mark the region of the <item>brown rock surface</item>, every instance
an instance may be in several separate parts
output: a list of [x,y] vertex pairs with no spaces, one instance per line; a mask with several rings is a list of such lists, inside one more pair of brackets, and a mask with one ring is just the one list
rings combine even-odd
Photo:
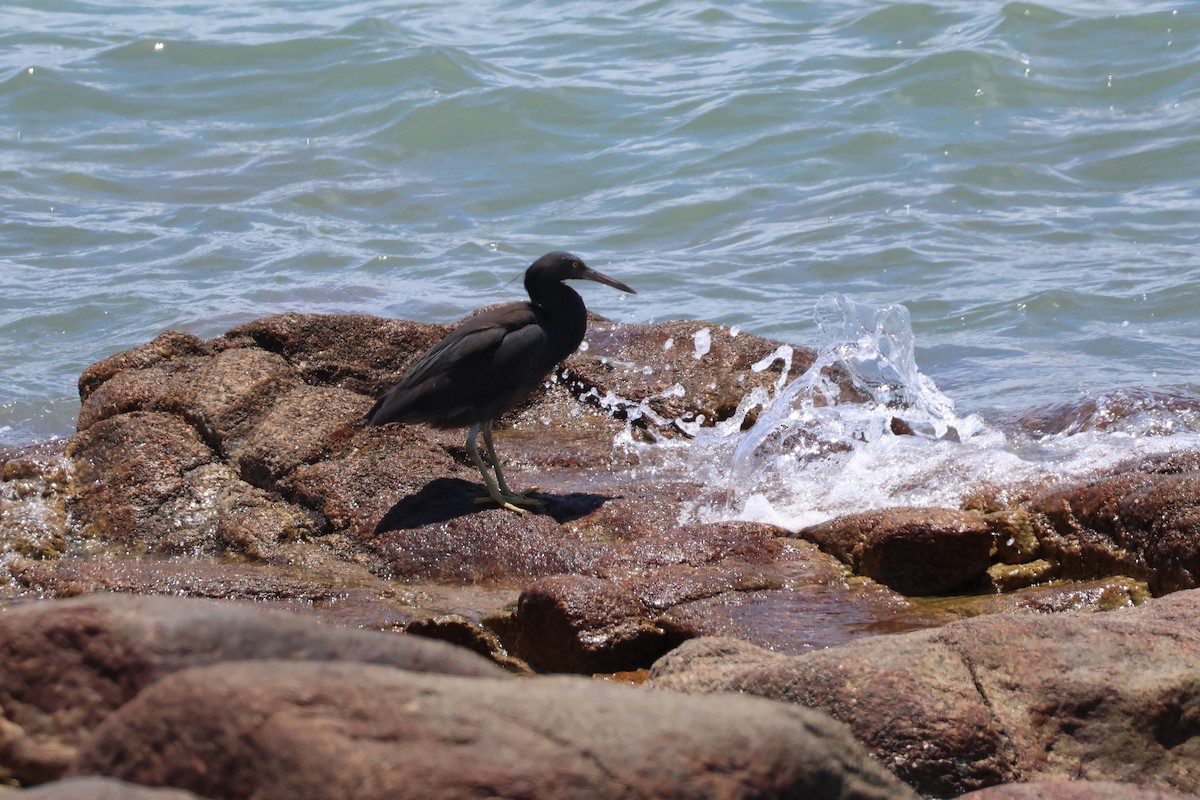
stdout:
[[[843,717],[883,760],[918,785],[950,793],[1001,780],[1085,777],[1128,780],[1115,753],[1128,750],[1133,767],[1184,788],[1193,762],[1190,608],[1173,619],[1071,613],[1140,604],[1151,586],[1160,593],[1196,585],[1200,454],[1130,463],[1086,483],[1030,493],[1001,491],[971,501],[980,510],[900,509],[845,516],[799,534],[756,523],[685,523],[688,509],[713,497],[697,475],[636,445],[614,447],[614,440],[679,438],[735,413],[747,393],[795,376],[812,361],[812,353],[697,321],[626,327],[593,318],[587,343],[533,399],[498,423],[498,446],[515,487],[537,484],[546,508],[524,517],[474,505],[480,485],[459,432],[360,424],[369,404],[447,327],[357,316],[282,315],[254,321],[210,341],[175,332],[91,366],[81,378],[80,431],[62,453],[0,454],[0,557],[7,573],[5,600],[106,591],[203,596],[279,606],[345,625],[415,633],[456,642],[516,671],[547,670],[636,672],[665,651],[695,637],[733,636],[801,659],[765,655],[742,642],[704,639],[663,661],[655,681],[667,684],[666,665],[690,661],[689,686],[718,689],[754,676],[750,690],[821,705]],[[162,652],[67,613],[58,640],[36,633],[14,641],[24,684],[77,667],[83,677],[58,685],[58,700],[1,702],[0,773],[45,778],[60,773],[80,738],[135,690],[165,675]],[[254,634],[268,649],[217,646],[172,622],[167,640],[192,644],[195,658],[294,658],[269,630]],[[907,597],[865,575],[912,594],[992,586],[1003,593],[969,597]],[[1006,610],[1021,612],[920,633],[888,636]],[[93,662],[71,662],[63,643],[81,643]],[[137,613],[152,625],[163,616],[152,609]],[[125,642],[116,654],[97,641]],[[333,646],[309,644],[322,659]],[[190,626],[208,631],[198,612]]]
[[799,535],[816,543],[843,560],[858,574],[870,577],[902,593],[912,595],[937,594],[960,588],[980,578],[991,564],[992,534],[984,515],[975,512],[941,509],[896,507],[847,515],[804,529]]
[[[593,513],[610,498],[570,492],[546,496],[548,516],[479,518],[472,503],[478,478],[466,455],[462,432],[406,427],[364,430],[361,416],[410,361],[446,331],[445,327],[366,317],[286,314],[257,320],[209,342],[174,332],[90,367],[81,379],[80,431],[68,447],[81,479],[70,509],[90,533],[154,551],[230,552],[270,561],[280,543],[332,534],[350,534],[347,544],[382,573],[432,577],[455,573],[494,577],[497,567],[430,563],[430,573],[402,559],[408,545],[446,534],[446,526],[463,528],[457,540],[479,539],[481,525],[543,549],[545,536],[564,536],[559,524]],[[535,399],[540,412],[515,411],[500,444],[516,483],[520,464],[531,457],[553,469],[597,468],[611,459],[611,441],[628,409],[645,405],[667,416],[641,415],[639,424],[673,432],[675,416],[701,414],[710,424],[732,413],[750,387],[771,385],[779,376],[779,364],[750,368],[780,345],[748,335],[734,337],[715,326],[709,353],[698,359],[692,346],[663,351],[667,338],[689,339],[701,326],[691,323],[625,327],[594,319],[588,349],[568,358],[560,380]],[[572,559],[536,566],[517,558],[512,579],[573,569]],[[639,358],[662,367],[660,376],[647,375]],[[564,387],[596,408],[569,398]],[[690,388],[682,401],[675,386]]]
[[1128,463],[1093,481],[1052,489],[1029,500],[1028,508],[1039,516],[1043,556],[1057,561],[1066,577],[1090,577],[1118,573],[1145,579],[1157,595],[1200,586],[1200,453],[1190,452],[1159,459]]
[[0,697],[0,778],[37,783],[60,777],[73,757],[75,749],[107,715],[165,674],[191,666],[235,660],[279,658],[376,662],[411,670],[431,670],[470,676],[496,676],[504,674],[483,659],[462,649],[424,639],[317,625],[304,617],[227,604],[175,598],[98,595],[79,599],[21,604],[0,615]]
[[[458,432],[395,426],[364,430],[360,419],[377,394],[446,328],[355,316],[284,315],[255,321],[210,341],[173,333],[89,368],[80,382],[84,408],[68,453],[79,477],[70,497],[70,511],[90,536],[123,546],[124,552],[217,557],[230,555],[266,564],[259,596],[324,596],[331,589],[309,575],[327,569],[331,559],[362,566],[381,578],[518,587],[553,576],[579,593],[560,592],[544,609],[572,609],[558,619],[536,611],[537,586],[517,608],[455,616],[455,608],[402,622],[406,627],[459,641],[499,641],[545,668],[587,671],[645,667],[670,644],[700,632],[730,627],[744,595],[764,590],[819,590],[825,595],[848,576],[778,530],[744,525],[679,528],[679,518],[700,487],[666,475],[649,484],[603,468],[618,463],[611,441],[631,413],[647,435],[679,435],[678,419],[714,421],[733,413],[745,392],[780,380],[782,360],[761,362],[781,345],[698,322],[622,327],[594,318],[588,348],[570,357],[556,382],[503,422],[500,446],[516,485],[526,464],[536,465],[546,503],[543,513],[520,516],[475,505],[479,484]],[[24,561],[9,566],[21,584],[68,593],[105,588],[155,592],[171,580],[127,568],[121,585],[76,564],[51,565]],[[630,626],[607,624],[614,612],[605,604],[624,597]],[[718,598],[702,613],[673,613],[676,606]],[[790,354],[792,371],[806,367],[812,354],[797,348]],[[221,585],[220,578],[190,583],[194,592]],[[238,585],[237,596],[253,596],[252,580]],[[696,345],[701,330],[709,336],[707,353]],[[851,591],[838,595],[854,607]],[[793,637],[807,647],[807,633]]]
[[147,787],[102,777],[80,777],[61,780],[18,792],[12,792],[10,796],[15,800],[201,800],[196,794],[179,789]]
[[[734,332],[729,328],[701,321],[674,321],[651,325],[635,324],[617,325],[595,318],[589,322],[588,349],[567,358],[566,365],[574,390],[601,406],[618,409],[637,418],[638,424],[670,434],[673,420],[693,421],[701,419],[708,424],[733,416],[744,396],[755,386],[771,385],[781,377],[782,364],[774,362],[756,371],[753,366],[775,352],[781,344]],[[787,346],[790,379],[800,375],[814,362],[816,353],[808,348]],[[744,424],[751,425],[757,415],[751,411]]]
[[991,787],[963,795],[957,800],[1187,800],[1196,796],[1137,784],[1105,781],[1073,781],[1060,780],[1034,783],[1014,783]]
[[935,630],[857,640],[844,646],[793,657],[753,652],[748,644],[689,642],[662,659],[652,672],[650,685],[692,691],[731,690],[779,699],[826,711],[846,723],[891,770],[924,793],[943,798],[991,785],[1023,780],[1081,779],[1136,782],[1180,792],[1200,792],[1200,644],[1200,592],[1188,590],[1135,608],[1090,615],[993,615],[951,624]]
[[868,757],[842,726],[816,713],[750,698],[691,698],[569,678],[506,681],[418,675],[376,665],[281,662],[247,662],[186,670],[164,678],[107,719],[80,754],[74,769],[152,784],[177,786],[207,797],[268,799],[437,797],[756,798],[916,798]]
[[[857,571],[913,593],[948,590],[985,574],[1006,596],[934,603],[905,598],[853,573],[788,531],[750,524],[679,524],[708,489],[686,468],[641,464],[643,449],[612,446],[618,435],[651,438],[679,437],[733,413],[749,390],[770,387],[810,365],[812,352],[703,323],[617,325],[593,318],[587,344],[529,404],[500,420],[499,445],[514,486],[538,483],[545,510],[521,517],[474,505],[480,485],[458,432],[395,426],[365,429],[360,420],[371,401],[447,327],[351,315],[283,314],[253,321],[213,340],[173,333],[91,366],[80,379],[80,431],[68,446],[65,467],[40,467],[18,457],[0,478],[0,526],[10,546],[8,595],[41,591],[53,597],[107,590],[259,599],[354,624],[411,630],[468,643],[511,665],[506,647],[545,667],[585,670],[648,666],[634,662],[691,637],[730,634],[787,652],[802,652],[876,633],[905,631],[1000,608],[1041,610],[1099,607],[1142,599],[1139,587],[1010,591],[1061,576],[1087,578],[1123,571],[1163,589],[1188,583],[1189,464],[1150,464],[1129,471],[1163,490],[1141,494],[1143,515],[1126,514],[1122,537],[1099,533],[1106,512],[1073,511],[1050,521],[1060,503],[990,508],[988,514],[941,509],[894,510],[847,516],[806,531]],[[551,579],[557,587],[544,615],[514,602],[524,589],[545,600],[537,584]],[[399,582],[449,590],[416,598],[395,588]],[[616,607],[627,609],[629,626],[611,624]]]
[[663,632],[653,621],[648,611],[629,589],[609,580],[576,575],[559,575],[534,581],[523,590],[513,617],[514,636],[511,647],[514,653],[540,669],[553,672],[614,672],[639,668],[652,662],[669,648]]

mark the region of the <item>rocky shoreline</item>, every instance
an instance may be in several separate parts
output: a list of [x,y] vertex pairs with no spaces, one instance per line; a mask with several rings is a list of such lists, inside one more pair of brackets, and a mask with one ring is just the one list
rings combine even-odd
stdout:
[[795,532],[760,523],[685,522],[684,508],[715,491],[683,470],[640,469],[634,451],[613,451],[617,434],[662,441],[733,417],[752,388],[769,390],[813,363],[814,352],[695,321],[621,326],[593,318],[587,342],[543,392],[497,427],[515,483],[537,482],[545,513],[522,515],[473,505],[479,488],[459,432],[393,427],[368,431],[360,422],[373,400],[445,327],[368,317],[284,314],[255,321],[209,341],[173,332],[87,368],[80,380],[80,431],[64,444],[0,456],[0,522],[6,575],[0,631],[8,657],[0,662],[0,777],[32,797],[561,797],[1176,797],[1200,793],[1200,451],[1125,463],[1085,482],[976,498],[959,508],[900,508],[851,514]]

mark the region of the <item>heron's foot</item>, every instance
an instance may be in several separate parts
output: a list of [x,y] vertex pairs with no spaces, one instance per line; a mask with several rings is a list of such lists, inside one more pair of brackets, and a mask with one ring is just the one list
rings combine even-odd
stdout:
[[526,508],[521,507],[538,508],[545,506],[545,501],[528,496],[538,490],[535,486],[522,492],[504,491],[498,490],[486,497],[481,497],[474,500],[475,504],[481,505],[493,502],[504,508],[519,514],[527,513]]

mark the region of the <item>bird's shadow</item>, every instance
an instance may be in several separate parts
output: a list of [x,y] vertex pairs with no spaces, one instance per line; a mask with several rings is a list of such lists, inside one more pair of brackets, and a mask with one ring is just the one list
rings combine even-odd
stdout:
[[[475,502],[477,498],[486,496],[486,492],[481,484],[457,478],[439,477],[429,482],[419,491],[400,500],[386,513],[376,526],[375,533],[418,528],[427,525],[441,523],[463,516],[496,507],[492,504],[479,504]],[[531,495],[546,504],[529,512],[550,516],[561,524],[590,514],[614,496],[582,492],[558,495],[535,492]]]

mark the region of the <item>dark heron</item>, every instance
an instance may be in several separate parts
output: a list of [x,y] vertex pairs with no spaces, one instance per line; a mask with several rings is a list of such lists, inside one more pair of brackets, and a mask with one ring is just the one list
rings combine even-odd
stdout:
[[[420,357],[367,414],[368,424],[377,426],[392,422],[425,423],[438,428],[470,427],[465,445],[482,477],[491,500],[508,509],[522,513],[520,506],[538,506],[542,503],[529,495],[534,489],[519,494],[509,488],[494,448],[492,427],[494,419],[524,401],[557,364],[577,349],[586,331],[586,308],[580,295],[562,282],[577,279],[594,281],[634,294],[633,288],[588,267],[579,257],[558,250],[542,256],[525,271],[524,282],[530,301],[507,303],[468,318]],[[495,473],[494,480],[481,458],[476,442],[481,426],[487,452]]]

